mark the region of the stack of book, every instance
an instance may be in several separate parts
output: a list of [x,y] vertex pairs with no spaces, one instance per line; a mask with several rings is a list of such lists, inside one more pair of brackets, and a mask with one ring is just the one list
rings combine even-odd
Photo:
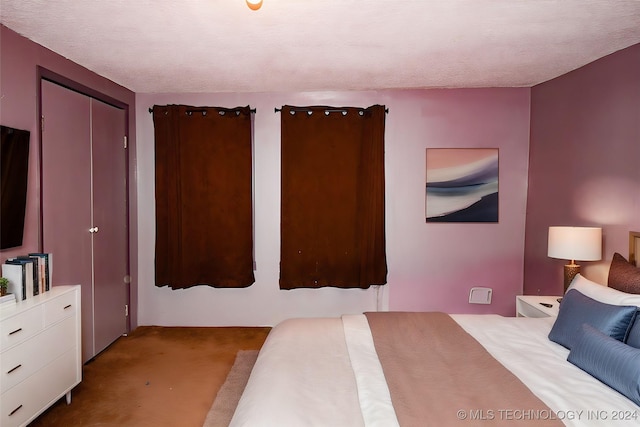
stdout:
[[29,253],[31,254],[8,259],[2,265],[2,276],[9,280],[8,293],[13,294],[16,301],[22,301],[26,299],[50,290],[51,286],[52,258],[52,253]]

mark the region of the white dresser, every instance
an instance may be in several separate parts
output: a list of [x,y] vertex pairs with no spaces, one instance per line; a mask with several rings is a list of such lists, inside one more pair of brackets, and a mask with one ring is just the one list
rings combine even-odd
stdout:
[[82,379],[80,300],[80,285],[72,286],[55,286],[48,292],[9,306],[0,306],[0,425],[4,427],[25,425],[66,394],[67,403],[71,402],[71,391]]

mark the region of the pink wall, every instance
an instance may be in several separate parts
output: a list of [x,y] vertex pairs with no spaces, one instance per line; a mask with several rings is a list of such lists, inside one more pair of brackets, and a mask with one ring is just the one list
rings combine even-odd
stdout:
[[[487,312],[514,315],[516,294],[521,294],[527,182],[530,90],[526,88],[504,89],[423,90],[397,90],[370,92],[168,94],[136,94],[138,142],[139,216],[145,220],[139,224],[139,272],[140,324],[172,325],[272,325],[288,317],[329,316],[386,308],[394,310],[438,310],[461,313]],[[284,104],[305,105],[369,106],[376,103],[384,104],[391,110],[386,119],[386,216],[388,285],[379,290],[341,290],[333,289],[280,291],[278,287],[280,188],[280,116],[273,111]],[[149,106],[174,104],[226,106],[248,105],[258,110],[254,118],[256,283],[249,288],[237,290],[196,287],[178,291],[154,287],[153,257],[155,232],[154,215],[153,125]],[[500,222],[496,224],[425,224],[425,151],[427,147],[497,147],[500,151]],[[472,286],[488,286],[494,288],[493,305],[470,305],[467,299]]]
[[[388,220],[388,252],[390,256],[390,310],[439,310],[458,313],[496,313],[513,316],[516,295],[522,291],[522,260],[527,179],[529,116],[529,89],[465,89],[461,90],[435,90],[415,91],[410,98],[402,92],[395,93],[401,106],[391,111],[400,113],[398,127],[389,129],[387,151],[399,156],[391,159],[387,174],[393,176],[392,187],[387,189],[388,194],[401,193],[395,198],[397,211]],[[428,147],[499,147],[499,224],[424,224],[424,199],[414,186],[425,177],[424,150]],[[493,287],[493,302],[490,306],[468,304],[469,290],[475,286]],[[411,129],[409,138],[397,137],[390,132]]]
[[[25,222],[25,232],[22,247],[0,251],[0,262],[17,255],[39,250],[39,232],[40,192],[39,159],[38,106],[38,82],[37,67],[41,66],[72,81],[131,106],[129,113],[129,141],[132,148],[130,155],[130,175],[132,179],[131,194],[136,200],[135,171],[135,111],[133,107],[135,100],[135,94],[127,89],[78,65],[0,25],[0,121],[4,125],[31,131],[27,207]],[[132,295],[132,308],[131,317],[134,327],[137,323],[137,289]],[[137,236],[136,214],[137,206],[131,205],[132,237]],[[137,276],[137,265],[134,258],[131,268],[133,278]],[[132,239],[131,244],[133,253],[137,252],[137,241]],[[134,279],[132,287],[137,286]]]
[[601,283],[606,283],[608,267],[614,252],[628,256],[628,231],[640,231],[640,45],[634,45],[560,77],[531,88],[531,125],[529,183],[525,249],[524,290],[526,294],[547,294],[556,295],[562,292],[562,273],[564,261],[547,258],[547,230],[550,225],[603,226],[603,261],[582,263],[584,276]]

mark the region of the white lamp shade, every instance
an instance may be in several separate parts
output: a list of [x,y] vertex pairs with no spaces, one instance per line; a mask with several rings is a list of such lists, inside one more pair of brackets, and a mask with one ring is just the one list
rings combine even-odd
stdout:
[[575,227],[553,226],[549,227],[548,240],[548,256],[552,258],[585,261],[596,261],[601,259],[602,255],[602,229],[598,227]]

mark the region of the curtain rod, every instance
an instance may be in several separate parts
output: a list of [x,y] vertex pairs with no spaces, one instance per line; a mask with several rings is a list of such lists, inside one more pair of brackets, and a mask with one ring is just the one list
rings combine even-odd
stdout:
[[[291,110],[295,112],[309,112],[313,111],[308,108],[292,108]],[[329,108],[324,111],[329,113],[332,112],[338,112],[345,113],[348,111],[345,109],[333,109]],[[277,113],[282,111],[282,109],[280,108],[275,107],[274,109],[274,113]],[[385,107],[384,111],[388,114],[389,113],[389,109]],[[361,108],[362,111],[366,108]]]
[[[207,110],[205,109],[199,109],[195,108],[197,109],[191,109],[185,110],[188,112],[203,112]],[[255,114],[257,110],[255,109],[257,108],[252,108],[254,109],[250,109],[250,113],[254,113]],[[153,108],[151,107],[148,109],[149,113],[153,113]],[[232,108],[231,108],[227,110],[232,110]],[[215,108],[217,107],[213,107],[211,108]]]

